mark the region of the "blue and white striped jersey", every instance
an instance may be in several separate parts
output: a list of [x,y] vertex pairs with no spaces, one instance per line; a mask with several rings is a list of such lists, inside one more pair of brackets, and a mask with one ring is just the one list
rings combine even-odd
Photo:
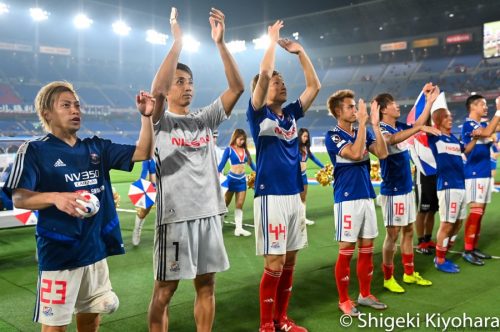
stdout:
[[366,141],[364,155],[362,161],[354,161],[340,156],[341,152],[346,146],[354,143],[356,139],[358,131],[354,129],[353,136],[338,126],[332,130],[327,132],[325,138],[325,144],[334,168],[334,199],[335,203],[360,199],[375,198],[375,194],[370,177],[370,169],[369,146],[375,142],[375,138],[371,132],[367,130],[366,135]]
[[300,167],[300,158],[298,144],[298,133],[296,121],[305,115],[299,98],[294,102],[289,104],[283,108],[283,115],[279,116],[275,114],[266,106],[259,110],[255,110],[250,99],[247,111],[247,118],[257,151],[256,157],[257,163],[255,185],[255,196],[272,195],[291,195],[299,193],[303,191],[303,186]]
[[[406,194],[412,191],[412,180],[410,164],[410,154],[409,154],[407,142],[405,141],[395,145],[387,145],[389,154],[387,158],[380,161],[382,181],[381,188],[381,195],[393,196]],[[411,128],[413,126],[397,121],[395,128],[384,122],[380,122],[381,131],[383,135],[388,134],[392,135],[404,130]]]

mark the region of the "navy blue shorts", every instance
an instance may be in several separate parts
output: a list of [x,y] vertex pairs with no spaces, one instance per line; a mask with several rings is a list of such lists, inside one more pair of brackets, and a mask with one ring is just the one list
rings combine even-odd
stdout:
[[247,190],[246,180],[246,176],[245,173],[240,174],[236,174],[231,172],[229,172],[226,178],[226,179],[221,185],[228,188],[228,191],[237,193],[238,192],[242,192]]

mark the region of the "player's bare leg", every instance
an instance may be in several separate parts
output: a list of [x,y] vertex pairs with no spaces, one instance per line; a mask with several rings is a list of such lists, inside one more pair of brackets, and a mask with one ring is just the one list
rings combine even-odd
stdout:
[[197,328],[197,332],[211,332],[215,314],[215,273],[207,273],[209,274],[197,275],[194,281],[194,284],[196,292],[196,296],[194,306],[194,315]]
[[42,325],[42,327],[41,331],[44,332],[64,332],[67,330],[67,326],[54,326]]
[[170,301],[176,290],[178,286],[179,280],[169,281],[160,281],[156,280],[154,286],[152,298],[149,307],[148,313],[149,331],[156,332],[163,332],[168,331],[168,308]]
[[[383,265],[382,267],[384,275],[384,287],[390,291],[396,293],[402,293],[406,291],[401,287],[394,277],[394,258],[396,250],[396,244],[400,233],[401,227],[397,226],[386,226],[386,234],[383,245]],[[403,248],[401,248],[402,254],[403,252]]]
[[78,332],[93,332],[98,331],[100,322],[100,314],[94,313],[78,313],[76,316],[77,328]]

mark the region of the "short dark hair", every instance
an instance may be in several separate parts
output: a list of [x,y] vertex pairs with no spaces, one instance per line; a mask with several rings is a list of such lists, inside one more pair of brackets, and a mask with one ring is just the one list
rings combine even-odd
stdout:
[[[255,88],[260,75],[261,74],[256,74],[252,80],[251,85],[251,92],[253,92]],[[277,75],[281,75],[278,71],[274,70],[273,69],[272,77],[276,76]]]
[[380,107],[380,112],[379,114],[381,120],[382,118],[382,110],[386,109],[389,103],[391,103],[395,101],[393,96],[391,94],[387,93],[380,93],[382,94],[378,94],[374,99]]
[[472,104],[476,102],[477,100],[482,99],[486,99],[481,95],[475,94],[477,95],[472,95],[467,98],[466,103],[466,108],[468,112],[470,112],[470,108]]
[[191,77],[192,80],[193,78],[193,74],[189,66],[186,65],[182,63],[178,62],[177,65],[176,69],[184,71],[188,73]]

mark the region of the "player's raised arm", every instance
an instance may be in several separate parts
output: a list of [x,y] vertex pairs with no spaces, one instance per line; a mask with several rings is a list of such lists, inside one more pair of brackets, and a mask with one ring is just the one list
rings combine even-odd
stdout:
[[496,111],[493,117],[489,123],[486,128],[479,128],[473,131],[471,135],[474,137],[479,138],[487,138],[491,136],[495,131],[497,126],[500,121],[500,96],[496,98]]
[[[381,132],[380,125],[380,107],[375,100],[371,102],[370,109],[371,107],[370,115],[373,131],[375,135],[376,141],[370,145],[369,149],[371,153],[375,155],[380,159],[385,159],[388,155],[388,151],[386,142]],[[361,102],[360,107],[361,109]]]
[[156,101],[152,117],[153,122],[156,123],[160,118],[164,108],[167,93],[173,81],[179,57],[182,47],[182,32],[177,20],[177,9],[173,6],[171,10],[170,21],[171,31],[174,41],[172,47],[160,66],[152,82],[151,92]]
[[429,118],[431,113],[431,109],[433,104],[440,94],[440,90],[438,86],[435,86],[430,82],[426,83],[422,90],[425,96],[426,100],[425,104],[424,109],[420,115],[415,122],[414,127],[424,126],[427,122]]
[[280,39],[278,42],[279,45],[287,51],[293,54],[297,54],[299,58],[300,63],[303,69],[306,83],[306,87],[300,96],[300,101],[304,112],[307,111],[318,94],[321,87],[321,84],[315,70],[313,65],[309,57],[302,46],[297,42],[293,41],[289,39]]
[[141,114],[141,127],[135,151],[132,157],[132,161],[138,161],[147,160],[151,158],[153,154],[153,150],[154,146],[153,141],[153,131],[151,117],[153,113],[155,106],[155,98],[147,92],[141,91],[136,97],[136,104],[137,108]]
[[274,71],[275,63],[275,54],[276,44],[279,39],[279,32],[283,25],[283,21],[277,20],[273,25],[268,27],[269,46],[266,50],[260,65],[259,76],[252,94],[251,102],[255,110],[259,110],[266,104],[267,92]]
[[211,35],[219,51],[224,67],[225,73],[228,83],[228,89],[223,92],[221,96],[221,99],[225,112],[229,116],[234,106],[244,91],[244,84],[235,61],[233,57],[228,50],[224,40],[225,24],[225,16],[221,10],[211,8],[209,20],[211,27]]

